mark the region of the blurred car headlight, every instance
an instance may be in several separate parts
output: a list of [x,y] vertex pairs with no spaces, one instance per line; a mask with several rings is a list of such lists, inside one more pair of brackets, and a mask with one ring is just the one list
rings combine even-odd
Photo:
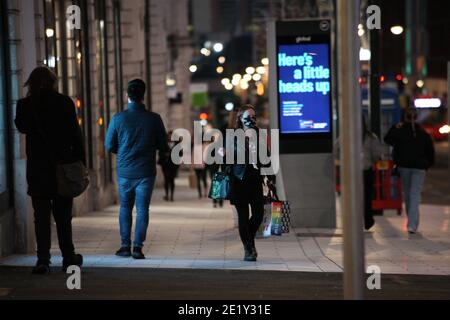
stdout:
[[443,134],[450,134],[450,127],[449,125],[446,125],[442,126],[439,130],[440,133]]

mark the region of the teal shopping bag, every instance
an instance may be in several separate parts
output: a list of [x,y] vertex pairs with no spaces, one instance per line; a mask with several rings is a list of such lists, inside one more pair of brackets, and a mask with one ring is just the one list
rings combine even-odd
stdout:
[[230,196],[230,175],[228,170],[224,171],[226,172],[216,172],[213,177],[209,193],[209,198],[215,200],[228,200]]

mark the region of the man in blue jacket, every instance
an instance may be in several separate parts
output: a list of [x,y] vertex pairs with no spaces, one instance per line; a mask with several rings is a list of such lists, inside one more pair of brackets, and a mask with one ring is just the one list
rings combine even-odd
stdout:
[[[147,85],[141,80],[137,79],[128,83],[128,109],[115,115],[110,122],[106,137],[105,146],[108,151],[117,155],[117,167],[118,185],[120,200],[120,213],[119,220],[120,224],[121,248],[116,252],[116,256],[127,257],[132,256],[136,259],[145,259],[142,249],[145,241],[149,222],[149,208],[156,177],[156,151],[159,150],[161,155],[168,149],[166,130],[160,115],[146,110],[143,102]],[[131,249],[132,209],[136,202],[136,213],[135,235],[133,243],[133,253]]]

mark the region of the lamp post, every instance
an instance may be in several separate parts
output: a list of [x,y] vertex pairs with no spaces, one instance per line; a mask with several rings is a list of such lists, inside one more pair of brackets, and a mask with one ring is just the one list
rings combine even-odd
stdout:
[[340,134],[342,193],[343,228],[344,242],[344,299],[363,299],[364,291],[364,243],[362,214],[363,209],[362,200],[362,170],[360,157],[362,149],[362,117],[360,87],[358,83],[359,67],[358,51],[360,47],[359,39],[356,32],[359,19],[360,0],[337,0],[339,33],[337,41],[338,45],[339,83]]

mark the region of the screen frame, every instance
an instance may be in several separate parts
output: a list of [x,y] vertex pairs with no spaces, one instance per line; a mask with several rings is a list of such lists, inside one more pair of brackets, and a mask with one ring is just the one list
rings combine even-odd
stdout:
[[[324,153],[333,153],[333,147],[333,78],[334,72],[332,54],[331,29],[331,20],[327,19],[312,19],[314,20],[294,21],[280,21],[276,22],[276,38],[275,49],[276,55],[275,59],[277,103],[278,127],[280,130],[280,154],[287,154]],[[280,77],[279,70],[279,51],[280,45],[301,45],[303,44],[324,44],[328,45],[328,63],[331,75],[329,80],[330,84],[329,103],[329,132],[289,133],[281,133],[282,112],[281,107],[281,100],[279,90],[279,81]],[[299,41],[299,38],[310,38],[310,41]],[[324,28],[323,25],[328,25],[328,28]]]

